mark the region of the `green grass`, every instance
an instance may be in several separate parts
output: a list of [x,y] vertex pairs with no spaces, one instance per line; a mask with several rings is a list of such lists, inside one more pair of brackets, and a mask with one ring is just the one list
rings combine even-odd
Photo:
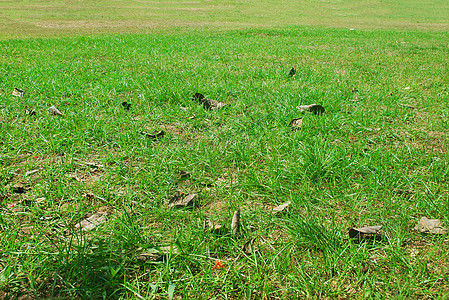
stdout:
[[[447,298],[449,294],[448,236],[418,235],[411,230],[422,216],[440,219],[445,227],[449,226],[448,146],[449,112],[449,51],[446,31],[354,30],[306,26],[230,29],[241,25],[231,22],[226,30],[159,29],[151,34],[121,34],[59,38],[7,39],[0,44],[0,297],[140,299],[267,299],[324,298]],[[383,224],[381,239],[358,242],[349,240],[348,228]],[[198,193],[199,201],[191,209],[168,209],[168,201],[177,192]],[[232,105],[219,111],[207,111],[189,98],[196,92]],[[98,211],[108,212],[107,221],[90,232],[82,232],[75,225]],[[297,105],[319,103],[327,109],[322,116],[298,112]],[[159,262],[139,260],[140,253],[165,251],[166,245],[172,248]],[[231,217],[236,209],[241,209],[241,232],[236,237],[230,234]],[[271,216],[270,209],[286,201],[293,202],[287,215]],[[228,226],[223,233],[213,233],[203,229],[208,220]],[[23,36],[66,34],[70,31],[25,30]],[[147,140],[139,131],[155,132],[163,129],[167,135],[156,141]],[[236,16],[220,14],[220,5],[211,1],[202,3],[217,10],[218,23]],[[423,12],[420,16],[437,28],[442,16]],[[288,125],[293,118],[304,117],[304,127],[294,132]],[[334,5],[354,11],[349,2],[313,2],[317,6]],[[398,13],[391,22],[404,25],[398,15],[413,19],[413,10]],[[65,116],[54,116],[46,110],[54,104]],[[242,252],[243,245],[255,237],[251,253]],[[263,25],[253,12],[247,26]],[[19,183],[27,187],[26,193],[14,193],[13,186]],[[25,91],[23,98],[11,96],[14,86]],[[14,3],[5,3],[9,14],[17,13]],[[377,17],[366,17],[366,28],[377,22]],[[287,75],[292,65],[299,71],[293,79]],[[35,116],[25,115],[25,106],[36,110]],[[179,171],[189,171],[190,179],[180,179]],[[128,112],[121,106],[123,100],[133,104]],[[216,259],[226,267],[212,271]],[[39,13],[35,21],[47,20],[46,13]],[[178,22],[187,22],[191,15],[186,12]],[[101,10],[107,2],[95,2]],[[117,20],[106,11],[107,20]],[[273,16],[264,25],[273,25]],[[368,5],[360,13],[367,14]],[[86,13],[85,19],[96,17]]]
[[305,25],[363,29],[425,29],[445,31],[449,30],[449,4],[444,0],[421,1],[399,0],[374,1],[366,0],[316,1],[291,1],[287,0],[265,1],[208,0],[194,1],[141,1],[119,0],[74,1],[28,0],[19,1],[5,0],[0,3],[0,38],[7,38],[72,35],[76,34],[164,32],[191,29],[226,29],[265,27],[277,27]]

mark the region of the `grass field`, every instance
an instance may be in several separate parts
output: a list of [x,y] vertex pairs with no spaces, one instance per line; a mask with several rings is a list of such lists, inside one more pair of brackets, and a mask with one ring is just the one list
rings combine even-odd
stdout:
[[[70,299],[284,299],[307,298],[449,298],[449,251],[447,235],[418,234],[412,230],[421,218],[440,219],[444,228],[449,226],[449,57],[446,3],[436,1],[429,7],[414,3],[332,2],[319,1],[294,4],[285,1],[265,3],[203,1],[197,2],[141,2],[121,1],[23,2],[1,1],[0,13],[6,16],[1,33],[0,58],[0,299]],[[349,239],[348,228],[383,225],[376,239]],[[190,98],[197,92],[230,105],[219,110],[208,110]],[[179,193],[197,195],[193,207],[171,209],[169,201]],[[297,105],[320,104],[327,110],[321,115],[298,111]],[[231,221],[236,210],[240,210],[240,230],[232,235]],[[272,208],[291,200],[288,211],[274,215]],[[304,124],[295,130],[288,123],[301,116]],[[153,140],[141,132],[154,133],[162,130],[166,135]],[[91,230],[82,230],[87,218],[94,219]],[[53,105],[63,113],[62,117],[47,110]],[[328,17],[320,12],[331,7],[337,10]],[[24,90],[23,96],[11,95],[15,87]],[[298,70],[294,78],[287,75],[293,65]],[[285,18],[275,18],[280,10]],[[130,103],[129,111],[121,103]]]

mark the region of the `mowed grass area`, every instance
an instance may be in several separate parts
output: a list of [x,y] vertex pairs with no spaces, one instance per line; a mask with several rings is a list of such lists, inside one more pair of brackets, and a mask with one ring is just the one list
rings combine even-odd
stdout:
[[306,25],[360,29],[364,28],[399,29],[419,29],[449,31],[449,3],[445,0],[418,1],[414,0],[394,0],[374,1],[370,0],[300,1],[283,0],[257,1],[219,0],[182,1],[118,0],[113,1],[107,0],[86,1],[78,0],[65,1],[45,0],[1,0],[0,5],[0,38],[30,37],[106,33],[141,33],[190,28],[228,29],[260,27],[275,27]]
[[[411,231],[422,216],[441,220],[444,227],[449,227],[448,99],[449,91],[447,34],[443,32],[402,32],[292,27],[281,29],[257,29],[141,35],[122,35],[52,39],[7,40],[0,43],[0,197],[0,289],[2,297],[142,299],[231,299],[354,298],[447,298],[449,293],[448,236],[421,235]],[[381,239],[353,241],[348,238],[348,228],[382,224]],[[194,207],[184,209],[168,208],[168,202],[178,192],[198,194]],[[217,111],[208,111],[190,98],[196,92],[232,105]],[[98,212],[107,213],[96,228],[85,232],[75,225]],[[298,112],[297,105],[321,103],[327,111],[322,115]],[[241,212],[241,232],[232,236],[230,228],[232,216],[238,208]],[[287,201],[293,202],[287,213],[274,216],[270,209]],[[164,137],[154,141],[139,133],[165,131]],[[292,118],[303,117],[303,126],[295,131],[288,125]],[[208,221],[226,226],[220,233],[208,230]],[[53,115],[47,109],[54,104],[64,116]],[[12,96],[14,86],[25,91],[23,97]],[[291,66],[298,68],[296,77],[287,76]],[[225,267],[213,270],[216,259]],[[25,108],[36,110],[34,115],[25,115]],[[121,104],[125,101],[132,104],[128,112]],[[149,253],[160,255],[158,260],[149,259]],[[190,177],[181,176],[182,171],[190,173]],[[252,239],[252,247],[243,248]]]

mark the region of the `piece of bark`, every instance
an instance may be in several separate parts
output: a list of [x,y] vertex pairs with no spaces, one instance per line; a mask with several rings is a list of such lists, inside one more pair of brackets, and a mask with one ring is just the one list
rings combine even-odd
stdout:
[[302,112],[312,112],[313,114],[317,114],[320,115],[324,113],[325,112],[325,108],[323,106],[316,104],[309,104],[311,105],[306,105],[298,106],[297,108]]
[[288,201],[274,208],[273,209],[273,213],[275,214],[279,214],[286,211],[290,205],[291,203],[291,201]]
[[54,115],[61,115],[62,117],[63,113],[62,113],[53,105],[49,108],[48,107],[48,111],[52,112]]
[[240,226],[240,210],[236,210],[234,213],[231,224],[231,232],[234,236],[235,235],[239,232]]
[[20,89],[16,88],[15,87],[12,93],[13,96],[19,97],[23,97],[24,91]]
[[168,208],[182,208],[187,207],[191,205],[193,205],[196,200],[197,196],[197,194],[189,194],[185,196],[183,193],[177,193],[169,202]]
[[296,75],[296,69],[294,66],[290,69],[289,76],[292,77]]
[[350,238],[354,238],[358,237],[361,238],[372,237],[376,236],[381,229],[382,229],[382,225],[378,225],[380,226],[370,226],[359,228],[350,228],[349,231],[349,236]]
[[302,127],[303,125],[303,118],[296,118],[292,120],[289,124],[289,126],[290,126],[294,129],[298,129]]
[[89,231],[99,226],[107,221],[106,219],[107,213],[103,212],[98,212],[87,218],[81,221],[77,224],[75,226],[76,228],[80,228],[84,231]]
[[431,234],[445,234],[447,233],[447,229],[442,227],[441,225],[441,221],[438,219],[429,219],[425,217],[422,217],[419,222],[414,228],[414,230],[420,233]]
[[145,136],[150,139],[155,140],[156,140],[164,136],[165,134],[165,133],[162,129],[161,131],[157,132],[153,134],[152,134],[145,132],[142,131],[139,133]]

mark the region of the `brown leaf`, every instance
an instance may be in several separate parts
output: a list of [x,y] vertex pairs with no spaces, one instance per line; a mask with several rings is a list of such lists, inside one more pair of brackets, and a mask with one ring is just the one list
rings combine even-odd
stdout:
[[293,127],[295,129],[301,128],[303,125],[303,118],[296,118],[292,120],[289,124],[289,126]]
[[191,175],[190,174],[188,171],[181,170],[179,173],[180,178],[182,179],[186,179],[190,178]]
[[179,251],[177,247],[173,245],[174,246],[169,246],[159,247],[160,250],[163,255],[178,254],[179,254]]
[[240,210],[236,210],[234,213],[231,224],[231,231],[233,235],[235,235],[239,232],[240,226]]
[[311,113],[316,114],[320,115],[324,113],[325,112],[325,108],[323,106],[316,104],[312,104],[308,105],[305,105],[296,107],[302,112],[313,112]]
[[171,208],[175,207],[176,208],[181,208],[193,205],[196,200],[197,196],[197,194],[189,194],[185,196],[184,195],[183,193],[177,193],[169,202],[169,203],[168,207]]
[[[136,256],[136,259],[143,262],[154,262],[161,261],[163,257],[159,252],[158,250],[154,249],[148,249],[148,251],[143,252]],[[141,249],[140,247],[138,250]]]
[[163,130],[160,130],[160,131],[153,134],[152,134],[145,132],[142,131],[139,133],[145,136],[150,139],[154,140],[158,140],[157,139],[162,137],[166,134],[165,133]]
[[447,229],[442,227],[439,219],[429,219],[425,217],[422,217],[419,222],[414,228],[414,230],[420,233],[431,234],[445,234],[447,233]]
[[196,101],[203,105],[204,108],[210,110],[215,110],[230,105],[215,100],[204,98],[206,97],[202,94],[200,93],[196,93],[192,96],[192,100]]
[[243,245],[242,250],[245,254],[250,255],[253,250],[253,245],[256,239],[257,238],[252,238],[252,239],[248,241]]
[[296,69],[294,66],[290,69],[289,76],[292,77],[296,75]]
[[49,108],[48,107],[48,111],[52,112],[54,115],[62,115],[60,116],[64,115],[53,105]]
[[28,106],[25,106],[25,115],[29,115],[31,116],[36,115],[36,113],[34,109],[28,109]]
[[104,167],[103,165],[98,163],[92,162],[85,162],[85,165],[89,167],[96,168],[100,168]]
[[130,110],[131,104],[132,103],[127,103],[125,100],[123,103],[122,101],[122,106],[123,106],[125,110]]
[[382,229],[382,225],[378,226],[371,226],[359,228],[350,228],[349,230],[349,234],[350,238],[354,238],[359,237],[361,238],[370,237],[377,235],[380,230]]
[[26,192],[29,188],[30,187],[22,183],[16,183],[16,184],[12,186],[12,192],[16,194],[22,194]]
[[107,221],[106,219],[107,213],[103,212],[98,212],[87,218],[81,221],[77,224],[75,226],[76,228],[80,228],[85,231],[89,231],[99,226]]
[[19,97],[23,97],[24,91],[17,88],[14,88],[14,89],[12,93],[13,96]]
[[273,212],[274,214],[278,214],[283,212],[287,210],[291,203],[291,201],[288,201],[284,203],[274,208],[273,207]]

